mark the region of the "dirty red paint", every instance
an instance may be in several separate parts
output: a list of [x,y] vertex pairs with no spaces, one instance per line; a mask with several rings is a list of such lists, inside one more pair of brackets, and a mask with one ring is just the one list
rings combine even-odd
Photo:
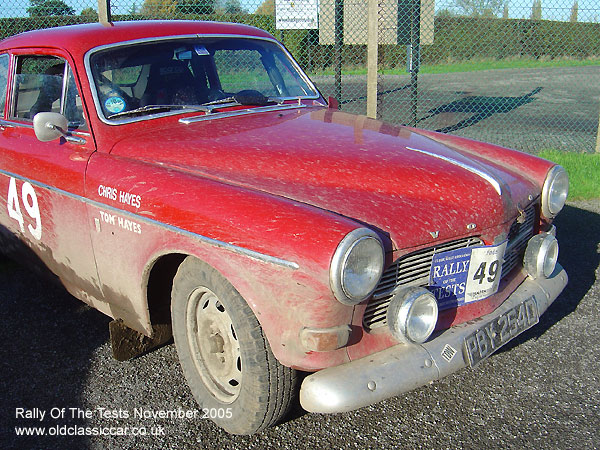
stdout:
[[[150,37],[198,35],[242,35],[273,40],[269,33],[242,25],[167,21],[118,23],[110,27],[95,24],[29,32],[0,42],[0,54],[11,55],[7,99],[0,132],[0,191],[2,228],[17,236],[45,266],[55,273],[74,295],[141,332],[153,333],[147,298],[148,273],[159,258],[173,253],[196,256],[220,271],[245,298],[262,325],[275,355],[285,365],[312,371],[336,365],[397,344],[386,328],[367,333],[362,328],[362,317],[367,301],[355,307],[340,304],[332,293],[329,280],[331,258],[342,238],[357,227],[368,226],[380,235],[387,251],[386,264],[414,250],[468,236],[479,236],[487,245],[507,230],[524,207],[539,200],[541,187],[551,163],[529,155],[453,136],[395,126],[329,109],[322,98],[301,101],[301,107],[184,124],[179,119],[204,114],[192,112],[115,125],[99,119],[85,65],[87,52],[100,46]],[[63,58],[74,72],[89,130],[81,133],[85,145],[56,140],[44,143],[37,141],[30,121],[11,118],[15,57],[28,54],[54,55]],[[353,324],[350,347],[323,353],[307,352],[298,341],[302,327],[324,328]],[[524,276],[516,269],[494,297],[442,314],[437,327],[446,327],[476,318],[493,310],[520,284]],[[23,229],[10,213],[15,204],[9,190],[13,178],[23,219]],[[464,169],[463,165],[477,167],[498,181],[502,194],[480,175]],[[24,183],[33,186],[40,215],[26,213],[36,211]],[[40,240],[31,234],[38,220],[43,225]],[[285,264],[264,261],[252,255],[272,257]]]

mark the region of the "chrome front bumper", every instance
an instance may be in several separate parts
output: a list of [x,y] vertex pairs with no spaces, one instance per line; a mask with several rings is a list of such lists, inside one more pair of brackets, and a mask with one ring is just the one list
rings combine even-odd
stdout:
[[309,412],[330,413],[350,411],[363,407],[420,387],[457,371],[469,365],[469,361],[464,346],[465,338],[478,331],[482,326],[532,297],[537,305],[540,317],[562,291],[568,282],[567,274],[559,264],[555,271],[549,279],[535,280],[528,278],[512,293],[504,303],[493,312],[476,320],[455,326],[443,332],[433,339],[421,345],[400,344],[385,350],[342,365],[325,369],[306,377],[302,384],[300,392],[300,401],[303,408]]

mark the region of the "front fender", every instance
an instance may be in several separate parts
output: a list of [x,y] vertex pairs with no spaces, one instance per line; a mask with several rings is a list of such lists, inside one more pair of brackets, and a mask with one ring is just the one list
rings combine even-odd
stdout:
[[126,315],[136,320],[132,327],[149,333],[151,328],[145,289],[150,268],[162,255],[174,253],[192,255],[211,265],[227,278],[246,300],[262,325],[275,355],[283,364],[306,369],[316,369],[348,359],[345,351],[341,350],[326,355],[306,353],[299,343],[299,333],[302,327],[328,327],[351,323],[352,307],[342,305],[334,299],[329,286],[329,264],[337,245],[347,233],[358,226],[355,222],[323,210],[264,193],[226,184],[151,164],[103,154],[95,154],[90,163],[86,179],[86,192],[90,200],[89,213],[95,254],[100,278],[106,297],[116,315]]

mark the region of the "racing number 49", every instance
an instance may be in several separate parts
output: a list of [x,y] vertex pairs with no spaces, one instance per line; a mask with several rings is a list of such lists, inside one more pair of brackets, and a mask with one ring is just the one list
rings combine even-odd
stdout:
[[[21,189],[21,198],[24,208],[27,213],[35,222],[35,227],[28,223],[27,227],[32,236],[37,240],[40,240],[42,235],[42,225],[40,211],[36,193],[32,185],[28,182],[24,182]],[[15,177],[11,177],[9,183],[7,201],[7,208],[9,216],[18,222],[22,233],[25,231],[24,218],[20,206],[20,200],[17,190]]]
[[473,280],[478,280],[481,285],[487,275],[487,281],[492,284],[496,279],[498,275],[499,263],[498,259],[494,261],[490,263],[486,274],[486,268],[487,262],[485,261],[481,263],[473,277]]

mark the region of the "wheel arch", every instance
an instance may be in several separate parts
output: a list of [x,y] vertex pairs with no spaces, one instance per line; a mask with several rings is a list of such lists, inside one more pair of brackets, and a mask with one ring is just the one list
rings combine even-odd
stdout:
[[347,361],[347,352],[343,349],[321,353],[309,352],[302,346],[299,337],[300,330],[303,325],[301,305],[306,305],[306,299],[311,299],[314,306],[309,312],[309,318],[314,318],[318,326],[325,327],[347,323],[351,320],[352,309],[330,298],[329,287],[315,282],[314,274],[277,265],[265,261],[257,262],[245,255],[214,250],[202,246],[193,248],[188,252],[181,245],[155,254],[144,270],[144,284],[150,330],[164,329],[166,324],[172,336],[171,319],[171,293],[177,272],[184,260],[189,257],[199,260],[218,272],[241,296],[255,316],[264,332],[265,337],[278,361],[285,366],[311,370],[327,367]]
[[182,262],[190,255],[183,253],[174,252],[163,254],[156,258],[148,268],[145,282],[146,292],[146,300],[149,313],[150,323],[153,329],[162,325],[167,325],[170,330],[171,324],[171,292],[175,275]]

